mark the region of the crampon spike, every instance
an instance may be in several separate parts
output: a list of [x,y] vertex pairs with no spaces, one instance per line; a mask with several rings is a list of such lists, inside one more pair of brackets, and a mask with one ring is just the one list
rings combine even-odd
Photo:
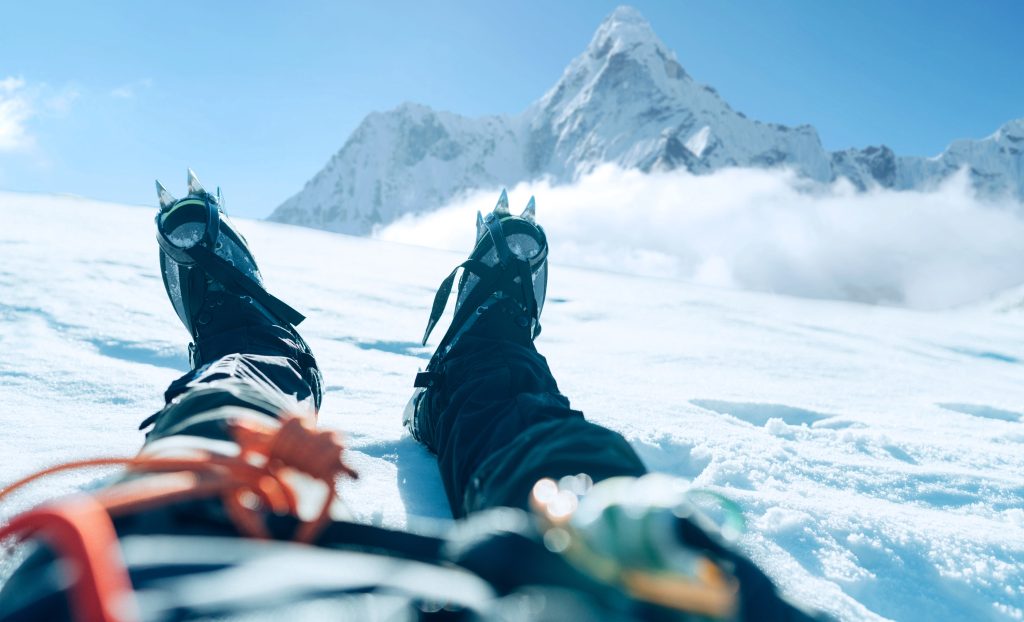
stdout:
[[527,205],[523,211],[521,217],[528,222],[532,223],[536,223],[536,208],[535,197],[531,196],[531,197]]
[[176,202],[176,198],[168,192],[158,179],[155,184],[161,211],[165,211],[171,207]]
[[481,240],[486,233],[486,227],[481,213],[478,209],[476,220],[476,239]]
[[510,215],[508,197],[505,189],[503,189],[496,205],[493,211],[493,213],[500,217]]
[[206,192],[204,188],[198,179],[194,171],[190,168],[188,168],[188,188],[189,194],[198,195],[205,194]]

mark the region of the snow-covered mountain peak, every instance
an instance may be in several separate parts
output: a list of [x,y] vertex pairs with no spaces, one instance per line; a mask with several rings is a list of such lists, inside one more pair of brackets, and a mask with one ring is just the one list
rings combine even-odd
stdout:
[[695,82],[641,14],[630,6],[620,6],[603,20],[586,49],[569,63],[558,82],[520,115],[470,118],[409,102],[389,111],[368,115],[345,145],[308,184],[276,210],[270,219],[349,233],[366,233],[407,213],[434,210],[460,193],[479,188],[493,188],[544,177],[561,184],[572,181],[606,163],[643,171],[683,169],[700,174],[731,167],[786,168],[805,178],[827,183],[844,176],[857,188],[928,188],[966,168],[976,189],[989,195],[1010,194],[1024,199],[1024,119],[1009,122],[987,139],[958,141],[934,158],[901,157],[885,146],[828,153],[811,125],[791,127],[749,119],[729,106],[714,88]]
[[1000,129],[1001,132],[1008,132],[1020,134],[1024,134],[1024,118],[1019,118],[1006,122]]
[[628,23],[645,25],[649,27],[649,23],[639,10],[630,5],[620,5],[606,18],[604,23],[616,22],[617,23]]
[[620,6],[601,23],[586,50],[571,62],[560,79],[534,107],[540,110],[571,110],[587,104],[593,96],[619,89],[636,90],[641,87],[652,88],[660,96],[673,89],[667,81],[678,79],[690,80],[673,53],[657,36],[650,25],[636,9],[628,6]]
[[572,61],[557,84],[526,113],[530,123],[526,157],[526,171],[573,179],[606,161],[641,170],[685,168],[698,173],[726,166],[789,166],[814,179],[829,180],[832,169],[815,130],[809,126],[794,128],[758,123],[734,111],[713,88],[696,83],[682,67],[674,53],[660,40],[646,20],[632,7],[620,7],[602,22],[587,49]]
[[998,141],[1006,140],[1015,143],[1024,142],[1024,118],[1019,118],[1006,123],[997,130],[991,137]]
[[419,116],[431,114],[433,113],[433,109],[423,104],[410,101],[405,101],[395,108],[395,111],[412,116]]
[[635,8],[628,6],[620,6],[611,13],[599,26],[587,49],[587,53],[596,58],[601,58],[611,54],[625,51],[639,47],[642,48],[667,50],[655,33],[649,22]]
[[1008,121],[994,133],[983,139],[962,139],[952,142],[947,149],[938,155],[930,158],[915,158],[907,157],[899,159],[899,174],[894,185],[898,188],[933,187],[940,181],[961,170],[967,170],[973,187],[982,194],[989,196],[1009,196],[1024,200],[1024,118]]

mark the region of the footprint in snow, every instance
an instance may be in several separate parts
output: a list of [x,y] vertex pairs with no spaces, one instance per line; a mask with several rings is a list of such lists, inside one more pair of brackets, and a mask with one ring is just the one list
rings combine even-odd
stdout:
[[[771,418],[780,419],[786,424],[792,426],[811,425],[834,417],[830,415],[805,409],[778,404],[762,403],[731,402],[718,400],[696,399],[689,402],[694,405],[704,409],[735,417],[756,426],[765,426]],[[837,425],[829,427],[841,427]]]
[[937,406],[947,410],[982,418],[1014,422],[1020,422],[1024,421],[1024,414],[984,405],[957,403],[938,403]]

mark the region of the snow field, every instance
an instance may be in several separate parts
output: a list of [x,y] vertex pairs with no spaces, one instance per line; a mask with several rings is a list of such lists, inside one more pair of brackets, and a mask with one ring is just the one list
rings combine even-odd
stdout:
[[[592,420],[624,433],[651,468],[679,475],[740,502],[749,525],[740,545],[794,597],[848,620],[1024,620],[1024,314],[979,308],[931,312],[785,297],[697,286],[675,281],[582,270],[559,265],[558,239],[552,239],[552,271],[539,348],[547,357],[564,393]],[[167,301],[159,278],[152,209],[105,204],[74,198],[0,193],[0,481],[6,482],[60,461],[102,455],[131,455],[143,441],[136,424],[162,405],[162,392],[187,366],[185,333]],[[415,373],[432,351],[418,345],[436,286],[464,255],[261,222],[239,222],[259,259],[269,290],[310,316],[301,328],[319,358],[328,386],[320,423],[345,431],[360,481],[343,483],[340,491],[358,519],[394,526],[450,517],[432,457],[410,438],[399,421]],[[5,502],[0,519],[97,478],[100,471],[47,480]]]

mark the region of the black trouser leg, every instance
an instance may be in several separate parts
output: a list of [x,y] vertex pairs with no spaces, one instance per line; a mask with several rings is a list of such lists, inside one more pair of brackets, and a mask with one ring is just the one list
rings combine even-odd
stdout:
[[186,435],[230,441],[227,425],[228,419],[237,417],[278,418],[282,413],[313,414],[318,409],[321,399],[321,379],[314,359],[296,343],[291,332],[278,326],[266,325],[240,328],[225,332],[201,344],[201,350],[210,362],[191,371],[172,383],[165,393],[166,406],[148,421],[154,423],[154,427],[147,435],[147,444],[171,435]]
[[427,419],[419,427],[421,438],[436,454],[453,515],[460,518],[468,513],[496,506],[526,507],[530,489],[538,479],[585,473],[596,481],[619,475],[639,476],[647,472],[640,459],[621,435],[585,420],[582,413],[570,408],[569,400],[561,394],[545,360],[532,345],[466,334],[446,357],[438,375],[439,381],[424,398],[430,400]]

